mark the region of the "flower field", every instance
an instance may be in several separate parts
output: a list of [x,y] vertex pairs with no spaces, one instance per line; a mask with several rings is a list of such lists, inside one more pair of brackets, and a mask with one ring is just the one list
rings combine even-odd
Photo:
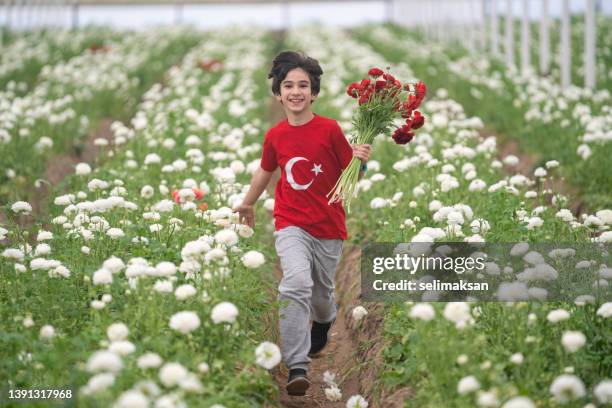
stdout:
[[[3,389],[71,389],[78,407],[280,407],[274,373],[280,362],[272,216],[274,201],[265,191],[257,206],[255,229],[239,224],[235,210],[248,190],[251,174],[258,168],[264,132],[272,125],[269,84],[265,81],[272,58],[281,49],[300,49],[320,61],[324,74],[313,112],[337,119],[349,139],[356,138],[351,123],[354,100],[345,93],[348,85],[373,67],[388,68],[403,82],[425,81],[429,91],[420,109],[427,120],[412,142],[401,146],[378,134],[365,177],[358,182],[347,223],[351,248],[370,242],[412,242],[523,243],[512,248],[522,268],[556,267],[559,255],[530,252],[530,243],[601,244],[602,259],[569,258],[578,270],[597,275],[598,296],[585,294],[573,302],[543,302],[532,291],[505,302],[407,302],[382,304],[351,303],[355,338],[377,316],[383,329],[355,348],[357,353],[382,344],[377,378],[357,395],[342,393],[345,377],[327,374],[325,395],[332,407],[391,407],[384,395],[403,388],[405,407],[601,407],[612,404],[612,313],[609,258],[612,218],[609,162],[611,118],[609,91],[562,90],[552,81],[503,69],[496,60],[435,44],[423,44],[419,34],[394,26],[377,25],[347,32],[318,26],[292,30],[283,36],[251,27],[201,33],[187,28],[136,33],[86,29],[70,39],[51,33],[11,37],[6,49],[18,57],[0,59],[0,181],[0,379]],[[56,156],[77,149],[105,118],[112,118],[110,139],[95,139],[100,151],[94,161],[79,163],[51,192],[37,213],[32,207],[32,191]],[[600,66],[611,72],[609,24],[602,23]],[[511,155],[501,147],[512,141],[521,149]],[[364,358],[352,370],[362,372],[370,362]]]

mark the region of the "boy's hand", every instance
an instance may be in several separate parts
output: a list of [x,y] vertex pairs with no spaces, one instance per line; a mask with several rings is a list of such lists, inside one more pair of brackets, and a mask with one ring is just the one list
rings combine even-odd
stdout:
[[254,213],[254,209],[253,205],[241,204],[236,210],[239,214],[239,222],[243,223],[247,225],[252,228],[254,228],[255,222]]
[[363,163],[367,162],[370,158],[371,154],[371,145],[367,144],[359,144],[357,145],[352,145],[353,152],[353,156],[357,158]]

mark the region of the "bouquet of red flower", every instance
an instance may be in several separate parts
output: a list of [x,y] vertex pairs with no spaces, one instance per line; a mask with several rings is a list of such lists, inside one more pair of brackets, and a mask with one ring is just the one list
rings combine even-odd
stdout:
[[[358,99],[358,107],[353,116],[353,127],[357,134],[356,144],[371,144],[375,136],[382,133],[389,134],[394,124],[395,119],[400,117],[405,119],[405,124],[394,131],[392,137],[396,144],[405,144],[411,141],[414,136],[413,131],[422,127],[426,118],[417,110],[426,95],[426,85],[422,82],[403,84],[389,73],[377,68],[373,68],[368,71],[369,78],[350,84],[346,93],[353,98]],[[350,211],[350,201],[353,195],[358,179],[360,163],[358,159],[354,157],[343,172],[335,186],[326,196],[332,195],[328,204],[344,199]]]

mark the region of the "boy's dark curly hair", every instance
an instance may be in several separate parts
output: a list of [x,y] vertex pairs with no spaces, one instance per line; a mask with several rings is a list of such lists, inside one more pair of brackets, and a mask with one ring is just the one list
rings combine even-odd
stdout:
[[320,77],[323,73],[318,61],[300,52],[290,51],[283,51],[276,56],[272,63],[272,67],[267,78],[273,78],[272,91],[275,95],[280,95],[280,84],[286,77],[289,71],[296,68],[300,68],[309,74],[312,94],[318,95],[320,88]]

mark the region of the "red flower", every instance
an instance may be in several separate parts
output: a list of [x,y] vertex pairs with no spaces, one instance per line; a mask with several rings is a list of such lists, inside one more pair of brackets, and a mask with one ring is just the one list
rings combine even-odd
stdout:
[[373,68],[368,71],[368,75],[374,77],[378,77],[384,74],[384,73],[381,69],[377,68]]
[[172,196],[175,202],[179,204],[180,204],[180,199],[179,192],[177,190],[173,190],[175,191],[172,191]]
[[368,87],[370,85],[371,81],[368,79],[362,79],[362,81],[360,83],[361,88],[364,89]]
[[200,204],[199,203],[198,208],[202,211],[203,211],[207,210],[208,206],[209,205],[205,202]]
[[387,84],[387,82],[383,80],[377,80],[376,83],[375,88],[377,91],[385,88]]
[[418,111],[414,111],[414,116],[411,122],[411,128],[416,130],[420,128],[424,125],[425,121],[425,117]]
[[355,98],[357,98],[358,94],[358,92],[361,88],[359,84],[355,83],[351,83],[347,89],[347,94],[352,97]]
[[419,105],[426,95],[427,89],[425,84],[421,81],[419,81],[415,86],[415,92],[416,96],[419,101]]
[[409,131],[405,131],[403,127],[401,128],[395,129],[397,130],[393,133],[392,137],[396,144],[406,144],[411,141],[415,134]]
[[195,195],[196,200],[200,200],[204,197],[205,193],[201,190],[198,188],[194,188],[192,189]]

